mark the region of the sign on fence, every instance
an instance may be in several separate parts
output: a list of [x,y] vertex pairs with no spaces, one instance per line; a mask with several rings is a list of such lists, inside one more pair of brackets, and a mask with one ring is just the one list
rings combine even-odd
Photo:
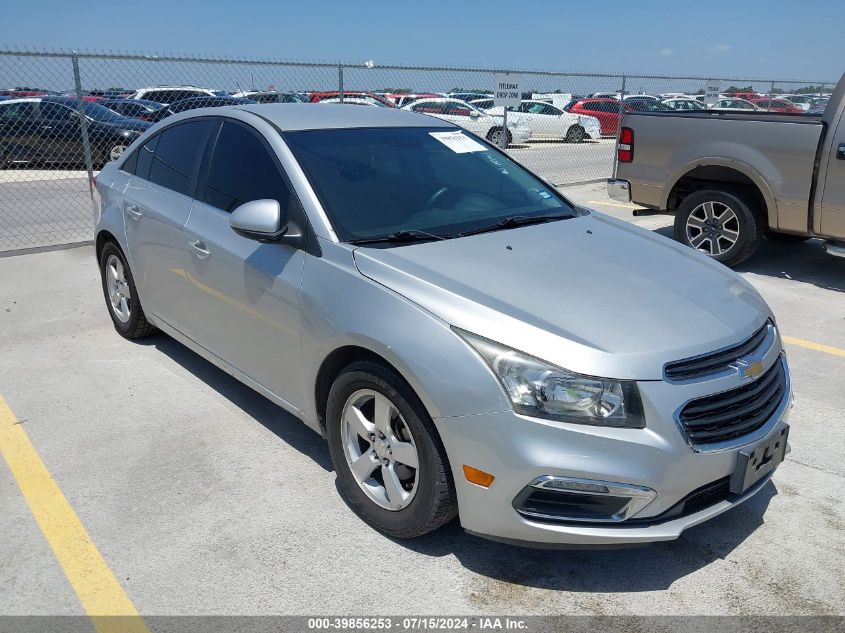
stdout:
[[497,107],[501,106],[505,108],[519,106],[521,102],[521,93],[520,80],[518,75],[509,73],[496,73],[494,76],[494,106]]
[[705,89],[704,103],[707,105],[711,105],[717,102],[719,98],[720,92],[720,86],[719,82],[710,81],[708,80],[706,84]]

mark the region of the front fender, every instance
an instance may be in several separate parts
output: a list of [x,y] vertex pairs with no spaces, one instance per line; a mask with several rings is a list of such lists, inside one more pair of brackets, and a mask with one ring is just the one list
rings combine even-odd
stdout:
[[433,418],[464,416],[512,409],[510,403],[492,372],[478,355],[442,320],[384,286],[361,275],[356,269],[349,249],[335,243],[324,243],[322,258],[309,258],[304,266],[301,296],[302,326],[303,407],[307,422],[316,428],[318,418],[315,395],[316,378],[323,361],[335,350],[350,345],[361,347],[382,357],[396,369],[411,386]]

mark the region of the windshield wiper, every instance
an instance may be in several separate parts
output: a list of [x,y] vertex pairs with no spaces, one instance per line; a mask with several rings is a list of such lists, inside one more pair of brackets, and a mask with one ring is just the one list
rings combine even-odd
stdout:
[[387,235],[368,238],[363,238],[355,240],[350,240],[349,243],[356,245],[378,243],[393,243],[449,239],[448,236],[439,235],[416,229],[410,230],[401,230]]
[[571,218],[571,215],[561,214],[552,214],[548,215],[537,215],[533,216],[517,215],[507,217],[495,224],[468,230],[458,234],[458,237],[462,237],[525,225],[543,223],[555,220]]

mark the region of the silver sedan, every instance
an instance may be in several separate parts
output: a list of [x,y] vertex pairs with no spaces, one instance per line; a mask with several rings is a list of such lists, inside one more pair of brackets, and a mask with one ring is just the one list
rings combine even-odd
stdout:
[[734,272],[675,242],[577,206],[488,142],[446,121],[405,111],[344,105],[269,104],[189,111],[155,125],[98,175],[96,185],[103,202],[95,240],[106,304],[117,332],[131,340],[163,331],[262,394],[327,438],[341,493],[353,511],[386,535],[408,538],[430,531],[457,517],[471,533],[515,543],[597,545],[665,540],[742,502],[765,486],[785,453],[791,395],[789,373],[772,313],[754,289]]

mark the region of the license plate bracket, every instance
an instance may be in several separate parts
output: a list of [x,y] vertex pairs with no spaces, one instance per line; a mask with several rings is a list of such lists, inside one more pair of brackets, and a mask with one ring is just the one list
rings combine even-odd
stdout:
[[741,450],[738,455],[736,467],[730,478],[730,493],[741,494],[745,492],[762,478],[774,470],[783,460],[785,456],[789,431],[789,425],[785,423],[775,429],[775,431],[756,444]]

